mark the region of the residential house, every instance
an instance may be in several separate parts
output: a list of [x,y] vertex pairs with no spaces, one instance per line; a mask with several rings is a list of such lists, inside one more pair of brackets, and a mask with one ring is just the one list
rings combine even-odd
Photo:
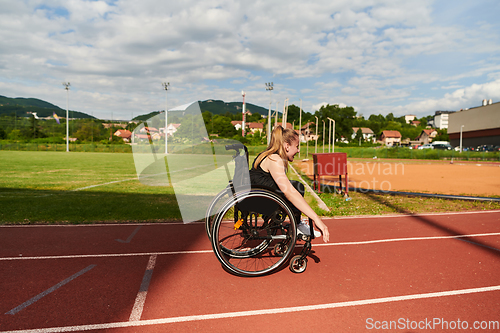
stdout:
[[121,138],[126,142],[130,142],[132,134],[130,131],[126,130],[117,130],[113,135]]
[[231,123],[236,129],[236,130],[240,131],[242,127],[242,121],[231,121]]
[[415,120],[416,116],[414,115],[405,115],[405,122],[408,124],[414,120]]
[[391,130],[386,130],[382,132],[380,139],[386,146],[390,146],[399,145],[401,142],[401,134],[399,131]]
[[[373,131],[369,128],[361,128],[363,139],[365,141],[375,142],[376,141],[376,137]],[[360,128],[354,127],[353,128],[353,133],[351,139],[353,139],[356,137],[357,133]]]
[[[300,140],[301,142],[314,141],[320,136],[316,134],[316,124],[313,122],[309,122],[300,128]],[[292,127],[291,125],[290,128]]]
[[159,130],[153,127],[144,127],[140,129],[139,134],[135,134],[135,139],[139,139],[139,141],[149,141],[150,139],[155,141],[160,140],[161,136],[163,135],[159,133]]
[[416,141],[418,141],[422,144],[427,144],[432,142],[433,138],[437,135],[437,131],[434,129],[423,129],[421,133],[416,139]]
[[171,123],[169,124],[168,124],[166,132],[167,137],[172,136],[177,130],[180,126],[182,124],[177,124]]
[[[253,133],[257,132],[261,132],[261,134],[264,130],[264,125],[263,123],[255,122],[245,122],[245,125],[246,129]],[[242,121],[231,121],[231,123],[235,128],[237,131],[241,131],[242,125]]]
[[421,122],[416,120],[415,120],[411,122],[411,125],[417,127],[421,124]]
[[264,125],[263,123],[255,122],[250,122],[245,124],[248,129],[253,133],[260,132],[261,134],[264,130]]
[[103,127],[107,129],[111,127],[117,127],[126,128],[128,124],[126,123],[102,123]]

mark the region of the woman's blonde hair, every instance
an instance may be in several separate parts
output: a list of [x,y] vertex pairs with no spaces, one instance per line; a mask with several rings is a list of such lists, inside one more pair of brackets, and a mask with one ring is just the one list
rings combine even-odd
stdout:
[[264,152],[260,154],[255,162],[254,167],[255,168],[259,165],[261,161],[269,155],[277,153],[281,158],[284,162],[285,167],[285,171],[287,171],[288,165],[288,160],[284,146],[285,142],[291,145],[298,138],[298,134],[295,130],[289,129],[285,129],[279,125],[271,132],[271,139],[269,144],[267,148]]

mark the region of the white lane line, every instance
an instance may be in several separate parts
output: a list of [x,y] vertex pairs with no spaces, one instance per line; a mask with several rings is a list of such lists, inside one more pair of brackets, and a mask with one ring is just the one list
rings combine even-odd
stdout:
[[455,212],[429,213],[407,214],[396,214],[374,215],[366,215],[344,216],[336,216],[331,219],[337,220],[352,219],[362,219],[383,218],[381,219],[388,218],[415,217],[428,216],[437,216],[460,215],[481,214],[490,213],[494,213],[499,214],[500,210],[487,210],[483,211],[477,211]]
[[[0,261],[27,260],[59,259],[91,258],[123,257],[140,256],[163,255],[195,254],[202,254],[213,253],[213,250],[194,250],[190,251],[155,252],[139,253],[106,254],[73,255],[48,256],[14,257],[8,257],[0,258]],[[408,241],[433,240],[446,239],[456,239],[477,237],[500,236],[500,232],[496,233],[470,234],[463,235],[447,236],[414,237],[412,238],[399,238],[364,241],[345,242],[335,243],[321,243],[315,244],[312,246],[338,246],[361,245],[380,243]]]
[[[0,229],[5,228],[75,228],[108,227],[110,226],[117,227],[138,225],[145,226],[163,226],[186,225],[194,225],[205,224],[205,221],[194,221],[189,223],[179,222],[169,222],[147,223],[136,222],[124,223],[113,223],[91,224],[70,224],[48,225],[49,224],[41,225],[0,225]],[[332,217],[324,217],[323,220],[330,220],[334,222],[338,220],[355,219],[361,219],[359,220],[377,218],[381,219],[411,217],[430,216],[466,215],[473,214],[500,214],[500,210],[488,210],[486,211],[460,212],[434,213],[410,214],[397,214],[375,215],[338,216]]]
[[142,282],[138,293],[130,316],[129,321],[139,321],[142,315],[143,309],[147,294],[149,286],[155,265],[157,256],[156,254],[150,256],[149,260]]
[[97,265],[90,265],[84,269],[68,278],[62,281],[50,288],[41,293],[27,301],[11,310],[5,313],[6,314],[14,315],[15,314],[49,294],[68,283],[74,279],[87,272],[96,266]]
[[133,178],[131,179],[126,179],[114,181],[109,182],[105,183],[97,184],[84,187],[75,189],[71,190],[73,191],[79,191],[83,190],[107,185],[117,183],[128,181],[137,180],[137,178]]
[[123,243],[130,243],[130,242],[132,239],[142,226],[138,226],[132,233],[125,241],[120,239],[114,239],[117,241]]
[[326,243],[314,244],[314,246],[327,246],[358,245],[362,245],[378,243],[396,242],[405,241],[431,240],[446,239],[457,239],[475,237],[498,236],[500,235],[500,232],[496,233],[471,234],[462,235],[444,236],[417,237],[403,238],[386,239],[366,241],[347,242],[335,243]]
[[44,328],[29,330],[25,330],[5,331],[0,333],[50,333],[59,332],[82,331],[90,330],[145,326],[166,324],[195,321],[231,318],[250,316],[269,315],[297,312],[310,311],[358,306],[388,303],[394,302],[453,296],[487,292],[500,291],[500,285],[493,286],[438,292],[416,294],[397,296],[351,301],[302,306],[268,309],[220,313],[202,315],[184,316],[137,321],[120,322],[101,324],[59,327]]
[[158,255],[168,255],[191,254],[200,254],[213,253],[213,250],[200,250],[196,251],[184,251],[162,252],[155,252],[139,253],[105,254],[76,255],[49,256],[22,257],[10,257],[0,258],[0,261],[21,260],[27,260],[50,259],[64,259],[87,258],[97,258],[120,257],[145,256]]

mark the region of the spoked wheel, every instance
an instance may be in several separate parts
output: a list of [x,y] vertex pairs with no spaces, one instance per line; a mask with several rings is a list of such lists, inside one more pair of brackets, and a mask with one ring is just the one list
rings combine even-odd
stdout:
[[307,267],[307,258],[301,258],[300,254],[292,258],[290,262],[290,266],[289,267],[292,272],[297,273],[301,273],[305,271]]
[[[295,219],[290,209],[278,195],[266,190],[253,190],[237,193],[235,198],[230,198],[218,213],[214,221],[212,229],[212,246],[218,259],[226,269],[235,274],[246,276],[258,276],[270,273],[280,267],[292,255],[296,239]],[[253,210],[247,210],[249,206]]]
[[228,200],[232,194],[229,185],[227,188],[217,194],[215,198],[212,201],[207,210],[205,221],[205,227],[207,235],[211,240],[212,234],[211,236],[213,224],[217,213]]

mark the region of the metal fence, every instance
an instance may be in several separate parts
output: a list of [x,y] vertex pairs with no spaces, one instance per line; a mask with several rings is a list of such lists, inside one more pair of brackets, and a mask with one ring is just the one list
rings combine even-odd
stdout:
[[[28,151],[59,151],[63,152],[66,151],[66,144],[35,143],[27,143],[14,142],[10,143],[0,143],[0,150]],[[69,150],[73,152],[96,152],[129,153],[133,152],[130,145],[116,144],[105,145],[99,144],[69,144]]]
[[[455,160],[474,161],[500,161],[500,152],[489,152],[483,151],[479,152],[473,151],[463,151],[462,153],[452,150],[423,149],[393,148],[368,148],[346,147],[335,147],[335,152],[342,152],[347,153],[347,158],[378,158],[401,159]],[[34,143],[10,142],[0,142],[0,150],[35,151],[66,151],[66,144]],[[132,153],[132,146],[124,144],[111,144],[107,145],[101,144],[69,144],[69,150],[75,152],[97,152],[120,153]],[[248,146],[249,155],[256,156],[266,148],[265,146]],[[313,157],[307,156],[306,147],[301,147],[301,152],[302,158],[307,157],[311,158]],[[175,144],[168,147],[170,152],[175,150]],[[308,155],[314,154],[314,149],[309,148]],[[318,147],[318,152],[323,152],[322,148]],[[164,151],[159,151],[156,153],[161,153]]]

